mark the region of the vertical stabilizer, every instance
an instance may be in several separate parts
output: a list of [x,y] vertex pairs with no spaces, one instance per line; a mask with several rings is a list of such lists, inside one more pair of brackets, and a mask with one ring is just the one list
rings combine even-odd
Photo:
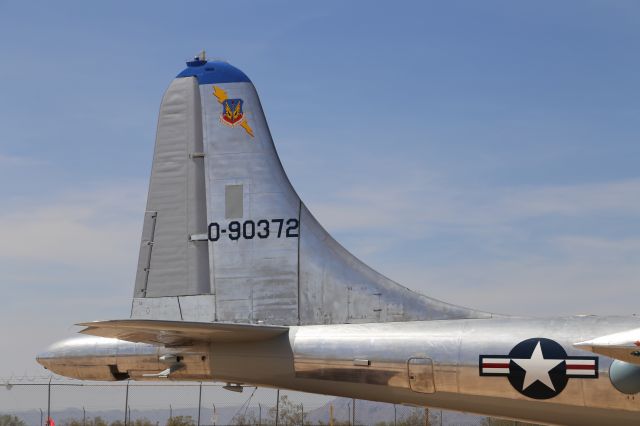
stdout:
[[279,160],[256,90],[245,74],[225,62],[208,62],[199,56],[171,84],[162,102],[132,315],[136,318],[143,318],[278,324],[324,324],[456,318],[485,318],[488,314],[444,303],[416,293],[382,276],[357,259],[335,241],[322,227],[303,204],[290,183]]

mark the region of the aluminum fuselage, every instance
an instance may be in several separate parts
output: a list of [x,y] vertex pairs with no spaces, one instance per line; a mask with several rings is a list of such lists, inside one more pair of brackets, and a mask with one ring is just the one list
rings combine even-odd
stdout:
[[[552,339],[560,344],[570,356],[593,355],[573,348],[573,343],[618,330],[640,327],[640,319],[633,317],[600,317],[586,316],[547,319],[508,318],[329,325],[291,327],[288,334],[260,342],[232,343],[214,343],[207,347],[161,349],[155,346],[93,337],[74,339],[61,343],[39,357],[39,362],[53,371],[73,376],[71,364],[96,367],[117,364],[118,371],[128,373],[130,378],[150,380],[141,373],[157,372],[163,368],[157,358],[163,353],[179,353],[184,355],[186,368],[171,376],[170,380],[211,380],[280,388],[394,403],[413,404],[553,424],[637,424],[640,419],[640,401],[617,391],[609,381],[608,371],[612,359],[598,355],[599,374],[597,378],[571,378],[564,389],[555,397],[543,400],[528,398],[516,390],[506,377],[488,377],[479,375],[479,356],[485,354],[507,354],[520,341],[536,337]],[[408,363],[411,358],[430,359],[430,384],[422,388],[411,382]],[[77,378],[94,378],[87,375],[91,368]]]

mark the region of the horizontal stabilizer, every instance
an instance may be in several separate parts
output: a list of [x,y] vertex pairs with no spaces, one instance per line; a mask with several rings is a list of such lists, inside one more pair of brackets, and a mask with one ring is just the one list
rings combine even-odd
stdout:
[[122,320],[99,321],[76,324],[87,327],[79,332],[84,334],[117,339],[138,343],[145,343],[170,347],[181,346],[189,346],[197,344],[219,342],[241,342],[266,340],[288,332],[288,327],[246,324],[190,322],[180,321],[126,319]]
[[581,342],[574,344],[576,348],[589,351],[633,364],[640,364],[640,328],[603,336],[590,340]]

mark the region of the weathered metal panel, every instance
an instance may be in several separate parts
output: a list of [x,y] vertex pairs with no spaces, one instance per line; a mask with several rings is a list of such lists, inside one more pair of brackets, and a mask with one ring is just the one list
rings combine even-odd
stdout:
[[186,185],[187,203],[185,207],[187,219],[186,229],[187,249],[187,268],[188,272],[186,290],[179,295],[206,294],[211,293],[211,287],[209,279],[209,260],[208,245],[206,240],[196,241],[191,241],[188,235],[206,234],[207,229],[205,167],[202,128],[202,115],[197,82],[193,79],[188,90],[192,95],[189,99],[189,111],[187,119],[190,124],[187,129],[187,176]]
[[[298,237],[286,237],[286,229],[273,229],[288,220],[299,220],[299,200],[288,181],[279,161],[255,90],[250,83],[229,83],[214,85],[201,85],[207,192],[207,210],[211,236],[210,246],[210,266],[216,301],[218,321],[251,322],[261,321],[276,324],[298,324]],[[213,90],[233,100],[242,99],[242,112],[251,132],[240,126],[232,126],[222,123],[223,104]],[[242,186],[242,198],[238,199],[236,188]]]
[[145,293],[137,287],[136,296],[170,296],[208,293],[210,288],[208,277],[208,248],[206,243],[189,241],[189,235],[206,232],[204,172],[203,159],[189,154],[202,151],[201,119],[199,93],[196,80],[192,78],[174,80],[166,92],[161,105],[147,204],[147,211],[158,211]]
[[131,317],[135,319],[152,319],[157,320],[161,319],[170,320],[182,320],[181,310],[178,298],[176,297],[161,297],[157,298],[133,298]]
[[215,320],[215,299],[213,295],[196,295],[194,296],[180,296],[179,299],[183,321],[212,322]]

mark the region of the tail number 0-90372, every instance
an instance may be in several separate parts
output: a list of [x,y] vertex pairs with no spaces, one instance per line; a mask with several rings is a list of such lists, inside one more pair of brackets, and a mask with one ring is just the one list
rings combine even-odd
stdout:
[[229,222],[227,227],[216,222],[210,223],[208,227],[208,240],[214,242],[220,240],[220,238],[226,235],[230,240],[235,241],[242,239],[252,239],[256,238],[260,239],[273,238],[295,238],[299,237],[299,220],[294,218],[288,219],[273,219],[247,220],[242,222],[238,221],[233,221]]

